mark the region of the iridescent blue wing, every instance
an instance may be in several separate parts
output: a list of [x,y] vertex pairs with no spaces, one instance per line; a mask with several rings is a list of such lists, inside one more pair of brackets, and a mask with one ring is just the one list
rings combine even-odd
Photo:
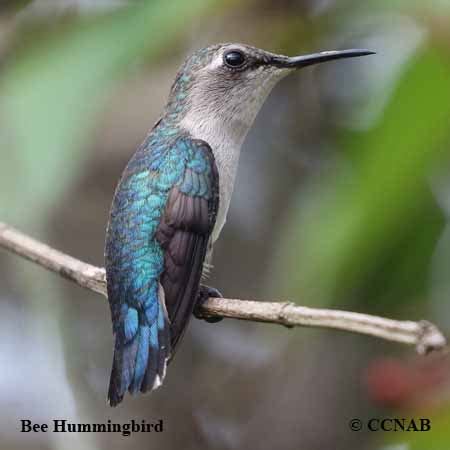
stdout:
[[145,391],[158,387],[164,377],[166,364],[173,348],[178,342],[188,322],[194,308],[209,237],[215,222],[218,205],[218,176],[211,148],[204,142],[186,137],[160,140],[150,136],[130,161],[117,188],[112,207],[106,241],[105,258],[108,292],[115,337],[114,358],[108,397],[112,406],[121,401],[125,392]]

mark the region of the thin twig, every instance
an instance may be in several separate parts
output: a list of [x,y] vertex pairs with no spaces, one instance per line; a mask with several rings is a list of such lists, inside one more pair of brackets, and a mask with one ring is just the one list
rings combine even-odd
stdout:
[[[278,324],[289,327],[302,326],[331,328],[369,335],[391,341],[414,345],[419,353],[442,349],[447,345],[444,335],[434,324],[426,321],[400,321],[359,313],[336,310],[311,308],[284,302],[265,302],[218,298],[211,298],[201,306],[200,314],[205,317],[223,317]],[[104,269],[85,263],[35,240],[13,228],[0,222],[0,246],[14,253],[38,264],[88,289],[106,296],[106,285]]]

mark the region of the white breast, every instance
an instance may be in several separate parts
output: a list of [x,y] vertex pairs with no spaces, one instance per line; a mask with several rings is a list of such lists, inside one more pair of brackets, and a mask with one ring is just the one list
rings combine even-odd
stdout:
[[219,173],[219,208],[214,229],[212,235],[212,242],[214,243],[218,238],[225,223],[230,203],[235,181],[239,159],[240,152],[240,148],[231,148],[226,150],[213,151],[215,155],[216,163]]

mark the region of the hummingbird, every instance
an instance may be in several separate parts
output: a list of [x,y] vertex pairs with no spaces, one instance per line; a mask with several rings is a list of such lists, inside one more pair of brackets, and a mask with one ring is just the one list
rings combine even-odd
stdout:
[[207,298],[221,296],[217,290],[200,283],[210,266],[213,246],[217,240],[225,223],[235,181],[241,147],[245,138],[265,100],[277,82],[289,74],[308,66],[332,60],[370,55],[375,52],[359,49],[328,51],[292,57],[271,53],[245,44],[227,43],[209,46],[193,53],[180,68],[174,81],[163,113],[127,164],[115,191],[106,233],[105,262],[108,295],[115,339],[114,352],[108,397],[111,406],[119,405],[127,391],[132,394],[154,390],[163,383],[167,366],[179,344],[192,315]]

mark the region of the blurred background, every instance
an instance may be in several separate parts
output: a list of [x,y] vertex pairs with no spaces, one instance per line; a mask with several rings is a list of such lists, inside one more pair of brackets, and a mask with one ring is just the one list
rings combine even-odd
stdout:
[[[227,297],[264,300],[291,300],[303,305],[348,309],[402,319],[431,319],[443,329],[450,330],[450,231],[448,224],[450,205],[450,0],[242,0],[138,1],[116,0],[1,1],[0,6],[0,219],[81,260],[102,266],[105,227],[112,194],[123,167],[159,115],[179,65],[192,50],[213,43],[232,40],[291,55],[320,50],[363,47],[377,51],[377,56],[311,67],[283,81],[269,97],[245,143],[228,221],[215,252],[215,266],[210,282]],[[117,449],[121,448],[190,449],[327,449],[447,450],[450,442],[450,357],[440,354],[417,358],[412,349],[366,337],[325,330],[287,329],[272,325],[225,320],[216,325],[193,320],[163,387],[151,395],[127,399],[115,410],[105,404],[113,346],[109,309],[104,299],[1,250],[0,255],[0,449]],[[164,419],[165,433],[124,436],[117,434],[26,434],[18,432],[20,418],[43,424],[56,418],[85,423]],[[348,421],[376,417],[424,417],[432,419],[432,430],[425,433],[350,432]]]

